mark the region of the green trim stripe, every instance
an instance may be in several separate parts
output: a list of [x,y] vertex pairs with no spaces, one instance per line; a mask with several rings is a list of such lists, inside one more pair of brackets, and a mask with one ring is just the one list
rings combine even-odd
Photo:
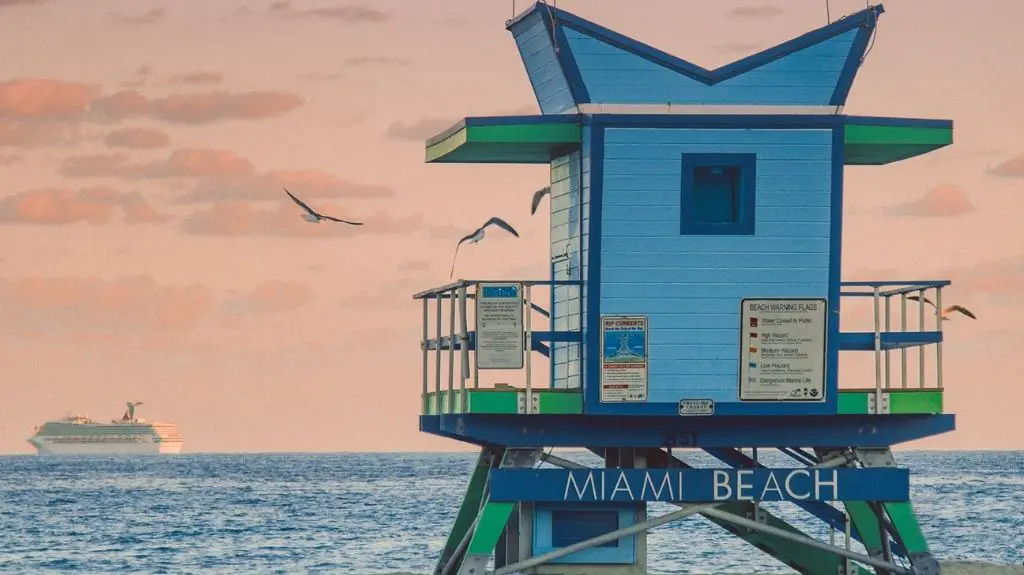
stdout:
[[513,124],[480,126],[474,125],[465,126],[436,142],[429,143],[426,148],[425,162],[483,162],[506,163],[548,163],[553,150],[561,146],[579,144],[582,140],[582,125],[562,122],[548,124]]
[[845,148],[844,165],[882,165],[921,155],[953,143],[952,128],[927,128],[881,125],[870,125],[853,124],[845,126],[844,138]]
[[[890,414],[943,414],[943,391],[936,389],[899,389],[882,390],[889,396]],[[869,396],[874,394],[875,390],[840,390],[838,401],[838,414],[868,414]]]
[[[518,393],[525,390],[483,388],[485,389],[467,389],[468,413],[483,414],[518,414]],[[582,392],[577,389],[539,389],[532,392],[538,397],[539,407],[538,413],[547,414],[581,414],[583,410]],[[424,415],[437,415],[437,392],[430,392],[424,402],[426,407]],[[461,392],[453,389],[454,413],[459,413],[461,409]],[[443,390],[440,394],[440,405],[446,409],[448,392]]]

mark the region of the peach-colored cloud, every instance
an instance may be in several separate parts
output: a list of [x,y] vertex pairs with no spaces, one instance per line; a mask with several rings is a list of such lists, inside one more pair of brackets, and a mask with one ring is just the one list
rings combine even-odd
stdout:
[[65,159],[60,168],[60,173],[66,177],[88,178],[99,177],[109,177],[125,179],[160,178],[231,178],[253,173],[255,168],[250,161],[232,151],[211,149],[179,149],[173,151],[167,159],[141,163],[131,163],[127,155],[122,153],[73,156]]
[[406,66],[412,64],[411,60],[404,58],[384,56],[361,56],[357,57],[351,57],[344,60],[342,64],[348,67],[375,67],[398,66]]
[[735,53],[752,54],[764,49],[764,44],[755,42],[727,42],[712,46],[712,49],[718,52],[727,53]]
[[306,200],[318,198],[338,198],[367,199],[392,197],[396,194],[393,189],[381,185],[356,183],[322,171],[310,170],[278,170],[230,180],[220,179],[209,179],[199,182],[195,189],[181,197],[180,201],[186,203],[249,200],[275,200],[284,197],[284,188]]
[[286,200],[273,209],[263,209],[247,203],[235,202],[225,202],[192,213],[183,220],[181,226],[185,232],[197,235],[216,236],[280,236],[310,238],[325,238],[352,237],[363,234],[405,234],[420,228],[423,220],[418,215],[395,218],[381,211],[365,217],[336,205],[324,203],[316,208],[337,217],[362,222],[363,226],[354,226],[332,223],[312,224],[301,219],[301,208]]
[[21,78],[0,83],[0,117],[24,119],[74,119],[84,114],[93,100],[100,92],[99,85],[42,78]]
[[1011,299],[1024,302],[1024,256],[1001,260],[982,262],[971,266],[955,267],[940,271],[938,276],[950,278],[957,292],[967,295],[977,294],[996,297],[1002,299]]
[[170,143],[170,136],[164,131],[154,128],[123,128],[109,133],[106,138],[106,143],[108,147],[117,147],[135,149],[151,149],[167,147]]
[[363,289],[345,297],[340,302],[341,307],[359,310],[378,309],[400,309],[404,306],[409,307],[422,304],[411,299],[413,294],[421,290],[424,284],[423,279],[405,276],[389,280],[383,283]]
[[140,14],[131,16],[120,16],[117,18],[121,23],[131,25],[137,25],[154,24],[163,20],[166,18],[166,9],[161,7],[150,10]]
[[279,0],[272,3],[269,8],[269,12],[277,16],[292,17],[305,17],[317,19],[325,19],[348,23],[381,23],[391,20],[392,16],[385,12],[372,8],[356,5],[328,6],[316,8],[302,9],[293,8],[293,3],[289,0]]
[[5,154],[7,155],[0,154],[0,166],[13,165],[22,162],[22,157],[18,155],[12,154]]
[[136,90],[125,90],[98,99],[90,109],[97,117],[113,120],[121,120],[136,117],[145,117],[170,123],[187,124],[204,124],[226,120],[263,119],[281,116],[296,110],[304,104],[304,99],[296,93],[285,91],[254,91],[235,93],[220,91],[172,95],[151,100]]
[[80,223],[99,225],[110,223],[118,209],[122,211],[125,223],[157,223],[166,221],[167,217],[160,214],[137,193],[123,193],[104,185],[76,190],[61,188],[42,188],[8,196],[0,200],[0,222],[49,225],[66,225]]
[[961,188],[948,184],[942,184],[929,190],[920,198],[897,205],[892,210],[893,214],[923,217],[950,217],[962,215],[974,211],[975,207]]
[[199,71],[194,72],[175,75],[170,81],[186,84],[200,85],[213,84],[217,84],[223,82],[225,78],[224,74],[219,72]]
[[421,142],[455,125],[460,120],[456,118],[431,117],[433,118],[422,118],[411,123],[397,122],[390,124],[385,133],[389,137],[396,139],[407,140]]
[[989,173],[1000,176],[1009,177],[1024,177],[1024,154],[1021,154],[996,166],[996,167],[989,169]]
[[91,277],[70,277],[24,278],[0,282],[0,293],[8,305],[0,306],[6,327],[40,330],[47,333],[66,330],[83,331],[88,335],[110,332],[190,329],[198,325],[213,308],[213,298],[209,289],[200,285],[160,285],[150,275],[139,275],[113,280]]
[[19,6],[24,5],[41,4],[51,0],[0,0],[0,8],[4,7]]
[[431,269],[432,266],[430,262],[422,260],[408,260],[398,264],[397,269],[400,271],[423,271]]
[[38,147],[63,143],[72,141],[73,132],[68,124],[59,122],[35,121],[10,121],[0,120],[0,148],[7,147]]

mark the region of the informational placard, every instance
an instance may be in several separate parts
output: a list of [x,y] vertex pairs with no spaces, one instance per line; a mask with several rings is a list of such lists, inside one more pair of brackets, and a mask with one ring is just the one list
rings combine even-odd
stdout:
[[684,416],[708,416],[714,414],[715,406],[714,401],[709,399],[687,399],[679,401],[679,415]]
[[741,401],[808,402],[821,402],[825,400],[825,378],[827,319],[826,299],[744,299],[741,303],[741,335],[739,397]]
[[522,283],[478,283],[476,293],[476,361],[478,369],[522,369],[524,365],[524,337]]
[[600,394],[600,402],[639,402],[646,401],[648,396],[648,322],[645,316],[603,316],[601,320],[600,343],[601,347]]

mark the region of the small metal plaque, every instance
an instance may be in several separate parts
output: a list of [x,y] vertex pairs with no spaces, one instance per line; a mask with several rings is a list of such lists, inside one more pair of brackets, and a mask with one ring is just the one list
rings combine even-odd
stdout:
[[715,405],[713,400],[707,399],[687,399],[679,401],[679,415],[684,416],[706,416],[713,415],[715,410]]

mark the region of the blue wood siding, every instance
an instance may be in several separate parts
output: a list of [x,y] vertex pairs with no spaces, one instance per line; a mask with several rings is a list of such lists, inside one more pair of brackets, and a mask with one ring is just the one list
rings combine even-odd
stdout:
[[597,103],[664,103],[718,105],[829,105],[859,30],[853,29],[714,85],[708,85],[576,30],[565,27],[564,33],[591,101]]
[[[552,278],[556,280],[581,280],[580,260],[581,256],[581,152],[574,153],[554,159],[551,164],[550,224]],[[580,375],[581,345],[577,343],[554,343],[552,357],[552,388],[579,388],[581,384]],[[554,290],[553,320],[556,331],[581,330],[581,289],[577,286],[556,286]]]
[[[830,130],[721,130],[608,128],[605,133],[602,198],[601,203],[600,314],[646,314],[649,319],[649,403],[674,402],[686,398],[708,398],[723,403],[738,402],[739,318],[741,297],[829,297],[832,178],[832,134]],[[753,236],[680,236],[681,156],[685,153],[756,153],[757,175],[755,196],[756,230]]]
[[529,79],[532,85],[542,113],[547,114],[559,113],[575,105],[567,80],[561,68],[551,40],[551,35],[540,12],[535,12],[512,26],[511,30]]

